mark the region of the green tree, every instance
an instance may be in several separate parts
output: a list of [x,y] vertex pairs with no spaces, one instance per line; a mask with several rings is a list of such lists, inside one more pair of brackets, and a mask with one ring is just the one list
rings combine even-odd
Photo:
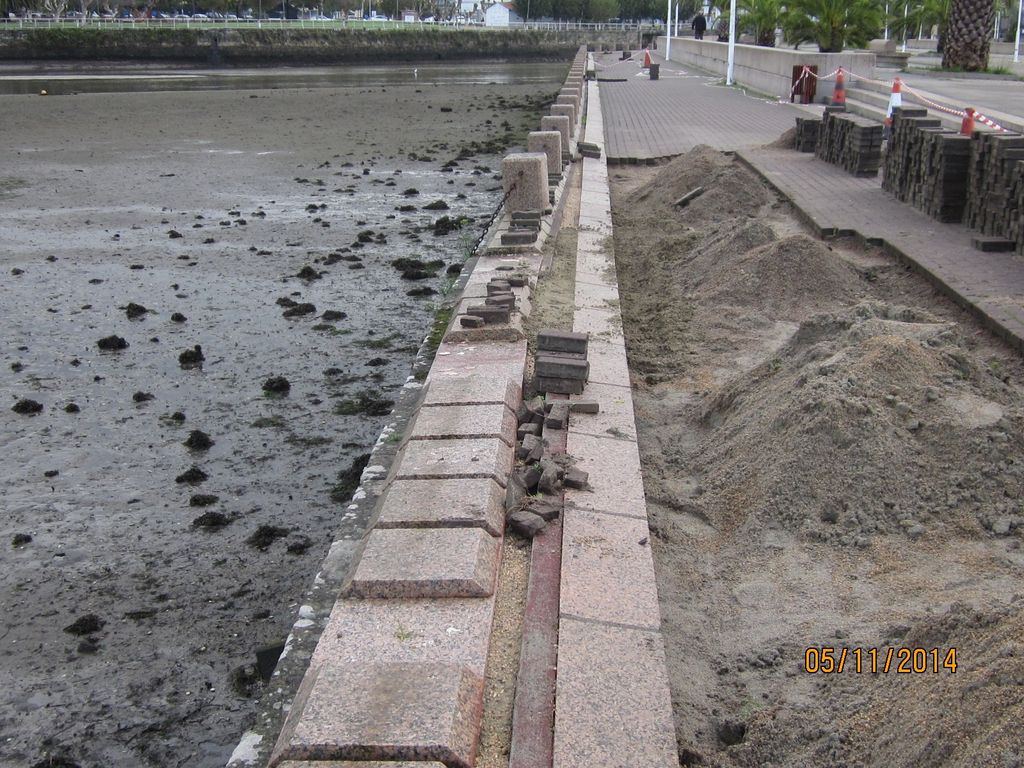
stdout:
[[994,0],[952,0],[950,8],[949,21],[943,47],[942,68],[947,69],[955,69],[965,71],[981,71],[987,67],[994,17]]
[[806,42],[816,42],[821,52],[841,52],[846,46],[863,47],[872,39],[878,37],[883,25],[883,12],[880,0],[791,0],[782,17],[782,25],[788,41],[797,45]]
[[737,23],[742,32],[753,34],[757,45],[762,46],[773,47],[775,43],[775,32],[781,21],[782,9],[780,0],[739,0],[737,5],[738,13]]

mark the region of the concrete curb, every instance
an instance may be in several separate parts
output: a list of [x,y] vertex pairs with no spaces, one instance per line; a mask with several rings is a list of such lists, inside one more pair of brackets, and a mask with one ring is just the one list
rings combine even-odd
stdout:
[[[614,427],[616,434],[636,435],[611,241],[612,223],[606,159],[584,158],[577,258],[575,332],[590,334],[591,379],[582,396],[604,402],[601,416],[572,415],[568,428],[567,451],[590,477],[591,490],[566,490],[563,525],[558,661],[553,768],[614,768],[621,765],[676,766],[678,761],[670,694],[638,448],[635,439],[615,439],[605,431]],[[587,140],[605,149],[598,83],[591,82],[588,95]],[[588,420],[601,418],[602,436],[594,436]],[[613,400],[629,407],[610,407]]]

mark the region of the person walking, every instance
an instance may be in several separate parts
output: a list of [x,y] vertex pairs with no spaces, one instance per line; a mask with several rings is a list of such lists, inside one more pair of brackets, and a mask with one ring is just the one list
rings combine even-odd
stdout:
[[694,32],[695,39],[702,40],[707,27],[707,21],[703,13],[699,13],[694,18],[691,25]]

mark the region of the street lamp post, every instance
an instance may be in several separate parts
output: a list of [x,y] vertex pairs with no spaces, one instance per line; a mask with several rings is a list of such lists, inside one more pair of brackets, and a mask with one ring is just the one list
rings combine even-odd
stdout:
[[671,26],[672,4],[672,0],[667,0],[666,25],[665,32],[666,30],[666,49],[665,56],[667,62],[670,58],[672,31]]
[[1015,36],[1014,59],[1014,63],[1018,63],[1019,61],[1021,34],[1021,22],[1022,18],[1021,9],[1024,4],[1024,0],[1018,0],[1018,15],[1016,32]]
[[736,27],[736,0],[730,0],[729,38],[728,45],[728,55],[726,85],[730,86],[734,84],[734,71],[735,49]]

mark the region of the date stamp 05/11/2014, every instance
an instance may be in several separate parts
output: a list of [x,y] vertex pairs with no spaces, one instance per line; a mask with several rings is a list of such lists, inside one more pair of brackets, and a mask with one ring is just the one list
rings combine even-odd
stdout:
[[957,669],[957,650],[954,646],[947,649],[935,648],[906,648],[845,647],[813,646],[805,649],[803,671],[812,674],[839,674],[845,671],[854,673],[885,674],[892,672],[899,674],[935,674],[944,673],[955,674]]

